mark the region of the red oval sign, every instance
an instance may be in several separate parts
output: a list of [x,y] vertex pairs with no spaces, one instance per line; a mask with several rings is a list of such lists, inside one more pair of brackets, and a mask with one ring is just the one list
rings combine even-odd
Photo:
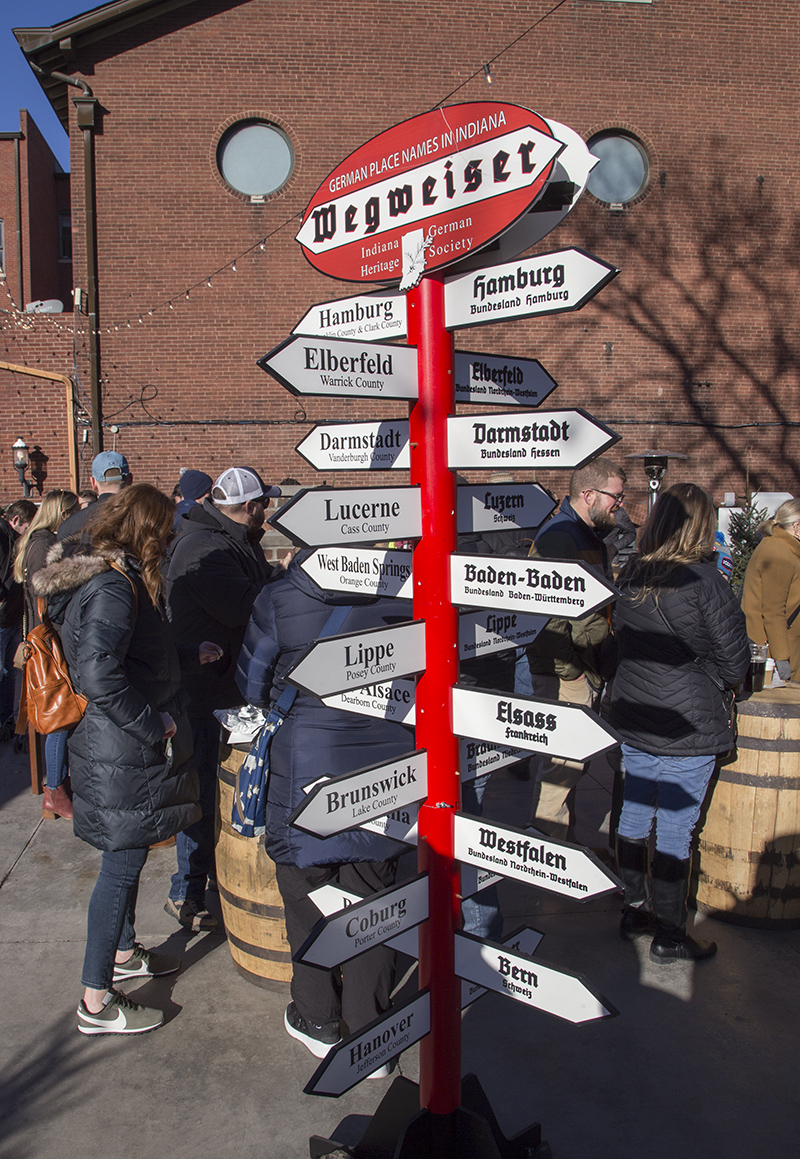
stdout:
[[524,107],[496,102],[476,102],[441,108],[398,124],[358,148],[327,177],[308,204],[297,238],[308,261],[321,272],[346,281],[392,283],[401,280],[408,264],[403,251],[425,253],[425,272],[451,264],[487,244],[504,231],[533,204],[542,191],[552,171],[555,158],[564,147],[541,117]]

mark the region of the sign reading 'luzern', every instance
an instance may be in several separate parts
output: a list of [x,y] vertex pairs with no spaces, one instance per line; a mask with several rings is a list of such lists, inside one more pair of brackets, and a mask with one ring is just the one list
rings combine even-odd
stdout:
[[531,612],[541,615],[577,618],[609,603],[619,595],[614,587],[581,562],[539,559],[520,560],[508,557],[473,556],[454,552],[451,556],[451,598],[454,604]]
[[619,743],[619,738],[603,724],[598,716],[582,706],[568,705],[560,702],[507,695],[487,690],[455,686],[452,691],[453,713],[453,731],[460,736],[469,736],[496,743],[507,743],[536,752],[543,752],[569,760],[582,761]]
[[580,1023],[612,1016],[617,1013],[611,1005],[593,993],[581,977],[544,966],[527,954],[512,951],[504,945],[482,940],[462,931],[455,931],[455,970],[457,975],[523,1003],[574,1023]]
[[619,436],[581,409],[572,410],[471,416],[452,416],[447,419],[448,441],[448,467],[455,468],[495,467],[499,464],[516,467],[546,466],[550,468],[579,468],[618,440]]
[[294,334],[361,341],[381,341],[405,337],[407,333],[407,318],[406,295],[398,291],[380,291],[317,304],[310,308],[293,329]]
[[537,528],[554,509],[555,501],[547,492],[537,484],[514,483],[510,484],[494,484],[482,486],[464,485],[457,486],[457,525],[459,533],[506,530],[518,528]]
[[376,628],[343,635],[326,637],[315,641],[304,655],[290,670],[287,677],[289,682],[309,693],[320,698],[373,683],[376,679],[391,680],[423,671],[425,667],[425,621],[410,621],[385,628]]
[[456,860],[490,869],[503,876],[515,878],[557,894],[582,900],[621,888],[621,883],[590,851],[550,838],[534,836],[529,832],[456,812],[454,837]]
[[461,328],[509,319],[578,310],[619,273],[618,269],[578,248],[572,248],[538,255],[445,279],[445,325],[447,329]]
[[427,753],[423,750],[416,750],[390,763],[372,766],[328,780],[315,786],[306,799],[289,817],[289,823],[295,827],[319,837],[325,837],[349,829],[427,797]]
[[422,874],[411,880],[371,895],[338,914],[317,924],[292,959],[297,961],[330,969],[359,955],[394,936],[421,923],[428,917],[428,875]]
[[292,393],[298,395],[399,399],[416,400],[418,393],[416,349],[412,347],[337,340],[314,340],[296,335],[286,340],[259,360],[258,365]]
[[361,543],[387,539],[418,538],[421,534],[420,491],[418,487],[336,489],[323,487],[316,489],[302,489],[267,520],[296,544],[307,547]]
[[361,595],[412,598],[412,552],[351,547],[338,549],[332,547],[318,549],[298,565],[325,591],[345,591]]
[[415,718],[415,681],[401,678],[393,681],[376,683],[322,699],[328,706],[376,718],[391,720],[408,725],[413,725]]
[[326,471],[408,469],[410,465],[408,420],[383,420],[378,422],[325,424],[316,426],[295,448],[315,469]]
[[455,401],[465,403],[478,403],[509,406],[538,406],[558,385],[538,360],[456,351],[454,355]]

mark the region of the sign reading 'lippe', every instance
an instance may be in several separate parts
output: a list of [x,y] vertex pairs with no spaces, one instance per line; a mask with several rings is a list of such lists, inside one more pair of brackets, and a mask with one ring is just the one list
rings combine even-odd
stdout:
[[379,680],[391,680],[423,671],[425,667],[425,621],[410,621],[385,628],[377,628],[336,636],[330,636],[316,640],[288,673],[288,681],[314,696],[327,697],[351,688],[358,688]]
[[579,561],[546,560],[537,558],[521,560],[510,557],[495,557],[452,553],[451,558],[451,600],[458,605],[516,610],[566,618],[578,618],[611,602],[618,594],[615,588],[597,573]]
[[447,419],[448,441],[448,467],[460,469],[504,466],[510,468],[539,467],[577,469],[619,440],[618,435],[580,409],[568,411],[526,412],[509,414],[452,416]]

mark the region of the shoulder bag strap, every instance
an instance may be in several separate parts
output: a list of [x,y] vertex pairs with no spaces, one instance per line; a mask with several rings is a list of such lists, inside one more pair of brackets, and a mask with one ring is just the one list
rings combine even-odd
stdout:
[[[335,635],[339,632],[347,616],[352,609],[352,605],[338,605],[331,613],[317,639]],[[282,693],[271,710],[279,712],[282,716],[286,716],[290,710],[299,691],[296,687],[288,686]]]
[[131,586],[133,592],[135,604],[135,612],[138,612],[138,592],[134,581],[127,571],[118,563],[115,561],[110,561],[110,567],[124,576],[128,581]]

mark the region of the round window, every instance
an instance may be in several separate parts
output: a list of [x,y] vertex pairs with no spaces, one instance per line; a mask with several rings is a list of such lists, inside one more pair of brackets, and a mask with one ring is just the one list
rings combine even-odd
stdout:
[[252,120],[236,123],[228,129],[220,140],[217,151],[217,161],[220,174],[231,188],[248,196],[264,196],[274,192],[283,186],[291,174],[294,162],[292,146],[286,134],[271,123]]
[[649,174],[647,154],[643,145],[634,137],[620,132],[608,131],[599,134],[588,141],[589,149],[599,160],[590,173],[587,188],[598,200],[613,205],[624,205],[635,201],[645,189]]

